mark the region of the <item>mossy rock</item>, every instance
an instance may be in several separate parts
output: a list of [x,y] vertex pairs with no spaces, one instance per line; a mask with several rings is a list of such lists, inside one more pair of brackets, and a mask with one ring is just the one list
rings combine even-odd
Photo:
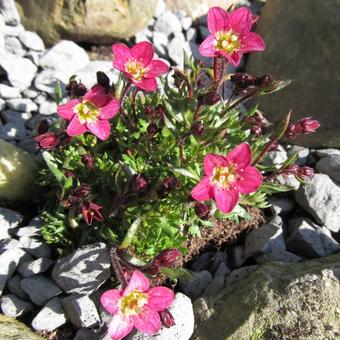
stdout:
[[261,266],[246,278],[227,288],[217,295],[208,299],[201,298],[195,301],[194,306],[196,321],[196,328],[192,339],[199,340],[220,340],[224,339],[239,340],[280,339],[340,339],[340,253],[326,258],[291,264],[279,263],[269,263]]
[[0,202],[7,201],[11,202],[22,201],[22,202],[32,200],[32,196],[38,191],[34,179],[37,169],[36,163],[33,157],[15,146],[0,139]]
[[41,36],[47,45],[51,45],[61,39],[73,39],[71,40],[98,44],[110,44],[116,39],[127,39],[144,28],[155,13],[156,0],[141,1],[137,0],[84,0],[80,1],[68,0],[15,0],[23,23],[26,28],[36,32]]
[[1,314],[0,315],[0,339],[3,340],[43,340],[43,338],[37,334],[33,333],[27,326],[13,318],[7,317]]

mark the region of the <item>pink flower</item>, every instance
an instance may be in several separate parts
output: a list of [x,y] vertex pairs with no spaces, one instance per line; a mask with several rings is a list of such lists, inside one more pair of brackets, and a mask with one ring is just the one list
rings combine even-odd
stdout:
[[132,81],[134,85],[146,91],[155,91],[157,88],[156,77],[163,75],[169,71],[169,65],[160,60],[153,60],[154,52],[154,48],[152,44],[146,41],[145,42],[141,42],[135,45],[130,49],[125,44],[119,43],[113,45],[112,47],[114,58],[113,66],[125,74]]
[[265,49],[265,45],[261,37],[257,34],[250,31],[254,22],[254,19],[250,10],[244,7],[240,7],[229,14],[226,11],[219,7],[212,7],[208,13],[208,28],[211,34],[203,42],[200,46],[199,50],[202,55],[208,57],[212,57],[223,56],[229,60],[234,66],[238,66],[241,60],[242,54],[253,51],[261,51]]
[[192,190],[191,194],[194,199],[200,201],[204,201],[213,198],[216,202],[217,207],[224,213],[230,213],[238,202],[240,193],[247,194],[254,192],[258,189],[262,182],[262,176],[257,168],[250,165],[251,161],[251,151],[248,143],[242,143],[232,150],[225,156],[214,154],[207,154],[204,159],[204,166],[205,176]]
[[110,95],[106,94],[104,88],[99,85],[95,85],[87,92],[82,99],[73,99],[65,104],[58,106],[57,111],[60,117],[71,121],[67,128],[67,134],[71,136],[81,135],[87,131],[89,131],[102,140],[108,140],[110,133],[110,126],[109,119],[114,117],[118,112],[120,108],[120,103]]
[[161,326],[161,320],[158,312],[162,311],[171,305],[174,299],[174,294],[171,289],[164,287],[155,287],[150,289],[150,283],[147,277],[139,271],[134,271],[128,285],[125,289],[111,289],[102,294],[100,301],[103,306],[113,317],[108,326],[108,333],[112,340],[118,340],[123,338],[129,334],[134,327],[141,332],[152,335],[158,332]]

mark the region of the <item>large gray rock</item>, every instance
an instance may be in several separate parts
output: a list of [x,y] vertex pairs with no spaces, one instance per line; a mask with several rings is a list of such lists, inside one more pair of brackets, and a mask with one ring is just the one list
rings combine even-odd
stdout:
[[19,248],[13,248],[15,249],[11,249],[7,250],[0,255],[0,264],[1,262],[0,271],[0,295],[2,295],[3,290],[8,280],[13,274],[16,268],[20,261],[25,255],[25,251]]
[[88,296],[72,296],[72,295],[63,299],[62,304],[71,322],[78,328],[82,327],[87,328],[94,326],[100,323],[100,318],[98,312],[94,303]]
[[315,218],[316,222],[327,227],[330,231],[336,232],[340,230],[340,187],[333,183],[331,179],[327,175],[321,174],[316,174],[310,179],[306,185],[300,187],[295,196],[297,202],[311,214]]
[[79,249],[78,249],[71,254],[58,260],[52,272],[53,279],[66,293],[73,294],[90,294],[96,291],[111,275],[110,268],[110,257],[108,249],[104,243],[95,243]]
[[0,59],[0,66],[4,69],[7,74],[8,79],[11,85],[18,88],[22,90],[29,88],[34,78],[37,71],[37,66],[32,63],[29,59],[7,54]]
[[252,256],[262,255],[264,253],[273,252],[271,253],[279,252],[287,250],[286,249],[284,241],[282,228],[274,224],[266,224],[258,228],[253,230],[247,234],[246,238],[245,247],[245,251],[244,255],[246,258]]
[[182,26],[180,21],[176,15],[173,12],[169,11],[165,11],[157,18],[154,29],[155,29],[155,31],[164,33],[167,37],[168,36],[172,33],[178,32],[182,32]]
[[40,331],[46,330],[49,331],[53,331],[67,322],[67,317],[64,311],[62,306],[61,299],[56,297],[47,302],[47,303],[35,317],[32,321],[32,326],[35,330]]
[[16,295],[12,294],[8,294],[10,295],[3,296],[1,299],[1,309],[4,315],[11,317],[15,317],[16,318],[24,315],[31,311],[33,309],[33,305],[30,303],[19,298]]
[[44,340],[44,338],[37,334],[32,332],[26,325],[18,321],[13,318],[4,316],[5,315],[0,314],[0,339],[13,340],[25,339],[26,340]]
[[20,97],[20,90],[21,89],[10,86],[9,86],[5,84],[0,84],[0,97],[3,98],[8,99],[12,98],[16,98]]
[[23,125],[27,122],[32,118],[32,114],[29,112],[22,112],[10,110],[5,110],[0,113],[1,114],[1,118],[3,118],[5,122],[17,123]]
[[19,38],[23,45],[27,48],[31,50],[38,51],[43,51],[45,48],[43,40],[39,37],[39,35],[34,32],[26,31],[24,31],[19,34]]
[[38,108],[36,104],[30,99],[26,98],[17,98],[13,99],[10,99],[6,102],[8,107],[13,110],[24,112],[28,112],[37,111]]
[[333,180],[340,182],[340,155],[331,155],[324,157],[316,163],[316,167],[319,172],[329,175]]
[[14,0],[0,0],[0,13],[4,20],[4,21],[7,25],[14,26],[20,24],[20,17],[16,7],[15,4]]
[[22,21],[26,28],[36,32],[43,38],[46,43],[50,45],[62,39],[70,39],[74,41],[80,41],[98,44],[111,44],[116,39],[127,39],[145,27],[154,14],[156,5],[156,0],[149,0],[145,2],[138,0],[113,0],[109,1],[105,0],[78,1],[66,0],[62,2],[53,0],[36,0],[32,1],[22,0],[16,0]]
[[208,271],[204,270],[202,271],[192,273],[193,278],[191,279],[193,280],[184,280],[180,279],[179,282],[179,287],[184,294],[190,297],[193,301],[199,297],[202,296],[203,293],[207,287],[212,281],[212,276]]
[[24,277],[31,277],[31,276],[45,272],[51,267],[54,262],[54,261],[47,258],[41,258],[31,261],[25,262],[19,265],[18,270],[19,274],[20,274]]
[[7,283],[7,287],[9,290],[11,292],[17,296],[25,300],[27,300],[29,299],[27,294],[23,291],[20,284],[22,279],[20,275],[17,274],[9,279]]
[[258,269],[232,287],[228,287],[218,294],[207,299],[199,299],[194,309],[196,326],[194,334],[191,339],[196,340],[213,340],[268,339],[336,339],[340,333],[340,320],[337,316],[340,302],[340,254],[316,260],[290,264],[280,263],[269,263],[258,267]]
[[73,42],[67,40],[63,40],[58,43],[44,53],[41,58],[39,62],[41,66],[45,68],[50,68],[59,71],[68,75],[69,76],[73,74],[78,69],[82,68],[89,62],[89,58],[85,50]]
[[14,55],[18,57],[22,57],[25,56],[26,52],[26,51],[23,47],[20,41],[17,37],[9,36],[8,35],[5,39],[5,51],[11,55]]
[[51,255],[51,249],[49,245],[43,240],[32,237],[22,236],[19,240],[22,245],[23,245],[23,249],[27,251],[30,254],[38,258],[43,257],[48,259]]
[[175,325],[169,328],[164,327],[156,334],[152,336],[144,334],[138,332],[131,335],[127,337],[127,340],[173,340],[177,339],[184,340],[189,340],[193,332],[194,328],[194,320],[193,309],[191,301],[188,297],[180,293],[175,294],[175,299],[173,303],[169,308],[170,311],[173,316],[175,321]]
[[246,71],[257,74],[271,74],[278,79],[293,79],[294,83],[283,90],[272,95],[264,96],[260,99],[260,107],[271,116],[267,117],[272,121],[281,120],[283,116],[292,109],[293,113],[292,119],[296,120],[309,115],[320,121],[321,126],[317,133],[312,136],[303,136],[293,141],[300,145],[340,147],[340,136],[338,132],[340,128],[340,98],[338,94],[340,90],[337,64],[340,65],[340,53],[337,33],[340,29],[340,22],[334,13],[340,13],[340,0],[317,1],[303,0],[295,0],[293,6],[287,6],[286,1],[276,0],[268,0],[261,13],[261,18],[257,27],[257,31],[263,38],[266,43],[266,50],[262,53],[251,53]]
[[8,122],[1,127],[0,136],[0,138],[7,141],[22,140],[26,138],[27,132],[25,126],[22,122]]
[[23,278],[20,284],[25,293],[29,295],[30,299],[35,305],[42,306],[48,301],[53,298],[62,293],[61,289],[50,280],[44,276],[40,275],[36,275],[29,278]]
[[327,228],[318,226],[308,220],[304,220],[303,218],[297,218],[289,222],[289,226],[291,234],[287,240],[287,248],[294,253],[307,258],[320,257],[330,255],[337,251],[340,251],[340,244],[337,243],[332,236],[330,231]]

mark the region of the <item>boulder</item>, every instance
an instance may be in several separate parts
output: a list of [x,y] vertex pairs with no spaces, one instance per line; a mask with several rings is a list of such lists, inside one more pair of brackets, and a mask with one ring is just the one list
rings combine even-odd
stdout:
[[0,339],[13,340],[23,339],[28,340],[41,340],[45,339],[43,338],[39,335],[32,332],[27,326],[13,318],[7,317],[3,315],[0,314]]
[[338,132],[340,128],[340,106],[338,65],[340,64],[340,47],[338,43],[338,33],[340,29],[340,21],[336,15],[340,10],[340,0],[321,1],[297,0],[292,4],[287,6],[286,1],[276,0],[268,0],[261,13],[261,18],[257,27],[257,31],[263,38],[266,44],[266,50],[262,53],[255,53],[250,55],[247,71],[256,74],[270,74],[279,79],[291,79],[295,81],[286,88],[271,95],[261,97],[260,106],[271,121],[279,121],[289,110],[293,110],[292,120],[296,120],[303,117],[311,116],[321,122],[321,127],[313,137],[307,135],[292,141],[302,145],[320,147],[324,146],[333,147],[340,147],[340,136]]
[[200,298],[194,306],[196,328],[192,340],[219,340],[226,339],[230,340],[249,339],[333,339],[337,338],[340,331],[340,319],[338,318],[340,298],[339,292],[340,286],[340,253],[332,256],[320,259],[297,263],[268,263],[259,267],[246,278],[227,288],[215,296],[208,299]]
[[27,201],[31,200],[34,193],[37,192],[37,187],[34,182],[34,178],[36,169],[36,164],[33,158],[29,155],[25,153],[20,149],[0,139],[0,199],[14,201]]
[[137,0],[90,0],[79,1],[65,0],[58,1],[52,0],[16,0],[17,7],[21,15],[22,21],[25,27],[30,30],[38,33],[42,37],[46,44],[50,45],[62,38],[98,44],[107,44],[112,43],[114,39],[127,39],[144,28],[155,13],[156,0],[150,0],[145,2]]

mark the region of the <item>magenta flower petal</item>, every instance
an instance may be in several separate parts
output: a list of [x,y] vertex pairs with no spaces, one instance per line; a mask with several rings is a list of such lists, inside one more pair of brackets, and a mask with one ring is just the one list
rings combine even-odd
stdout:
[[149,297],[148,302],[148,306],[152,309],[156,311],[161,311],[169,307],[172,303],[174,299],[174,292],[170,289],[166,287],[155,287],[150,289],[148,293]]
[[88,123],[86,124],[89,131],[102,140],[107,140],[109,137],[111,128],[108,120],[97,120],[96,122],[92,123]]
[[207,18],[208,26],[209,31],[214,34],[219,31],[224,31],[228,29],[229,23],[230,22],[229,15],[225,10],[219,7],[213,7],[209,9]]
[[145,76],[147,78],[152,78],[160,76],[167,73],[169,70],[169,65],[163,61],[159,60],[152,60],[148,66],[148,70]]
[[223,51],[219,51],[220,55],[224,56],[232,65],[236,67],[240,64],[242,57],[242,53],[237,52],[233,52],[232,54],[227,53]]
[[213,35],[209,35],[201,44],[199,47],[199,50],[200,54],[206,57],[213,57],[215,56],[217,52],[215,46],[215,38]]
[[253,32],[247,32],[243,34],[242,39],[242,44],[239,50],[240,52],[244,53],[254,51],[263,51],[265,48],[265,44],[262,38],[257,34]]
[[101,107],[107,105],[110,100],[110,96],[107,95],[103,87],[99,85],[95,85],[85,94],[84,99],[90,101],[98,107]]
[[262,176],[259,170],[256,168],[252,166],[247,166],[247,167],[243,169],[238,173],[239,177],[237,181],[237,186],[240,193],[244,194],[248,194],[254,192],[261,186],[262,182]]
[[213,188],[210,182],[210,178],[209,177],[205,177],[192,189],[191,194],[191,196],[196,200],[203,201],[211,199],[213,196]]
[[119,112],[120,108],[120,103],[119,101],[115,99],[111,99],[111,101],[106,105],[100,108],[100,113],[99,118],[102,119],[108,119],[112,118]]
[[157,87],[157,83],[155,78],[145,78],[139,81],[134,79],[132,79],[132,80],[135,85],[140,88],[148,92],[151,92],[156,91]]
[[123,72],[125,72],[125,65],[127,61],[131,58],[131,51],[126,45],[121,43],[117,43],[112,46],[113,55],[114,57],[113,66],[119,70]]
[[129,317],[125,317],[120,314],[115,314],[111,320],[108,326],[108,333],[111,339],[114,340],[119,340],[123,338],[129,334],[132,330],[134,325],[132,319]]
[[119,300],[121,297],[123,290],[116,289],[112,289],[103,293],[100,298],[100,301],[102,305],[107,312],[111,314],[116,314],[118,310],[118,304]]
[[75,113],[73,109],[74,107],[75,106],[81,102],[77,99],[74,99],[70,101],[57,107],[57,112],[59,116],[65,119],[70,120],[71,120]]
[[248,8],[244,7],[239,7],[230,13],[230,26],[234,29],[239,33],[248,32],[250,31],[253,23],[253,17],[252,13]]
[[216,166],[220,166],[224,167],[229,165],[228,160],[226,157],[216,154],[207,154],[204,158],[204,170],[206,175],[210,177],[213,175],[213,171]]
[[214,197],[217,206],[220,211],[227,214],[231,212],[237,204],[239,199],[239,193],[236,187],[231,187],[228,189],[224,189],[217,187],[219,186],[214,186]]
[[143,306],[143,310],[140,314],[134,315],[131,317],[133,321],[135,327],[140,331],[147,334],[151,335],[155,334],[159,331],[161,327],[161,323],[159,313],[151,308],[147,305]]
[[144,41],[139,43],[138,43],[132,47],[131,52],[132,57],[138,61],[141,62],[144,67],[147,67],[150,63],[154,55],[154,47],[150,42]]
[[238,169],[242,169],[246,167],[250,164],[251,160],[251,151],[250,147],[248,143],[242,143],[236,147],[229,152],[226,158],[229,162],[234,164],[236,165]]
[[85,124],[81,124],[81,123],[79,120],[77,115],[75,115],[72,119],[70,123],[67,128],[67,133],[69,136],[73,136],[80,135],[87,131],[87,126],[86,128]]
[[134,290],[144,292],[148,290],[149,290],[150,284],[149,280],[148,279],[142,272],[138,271],[134,271],[132,276],[127,287],[125,289],[123,295],[125,295]]

